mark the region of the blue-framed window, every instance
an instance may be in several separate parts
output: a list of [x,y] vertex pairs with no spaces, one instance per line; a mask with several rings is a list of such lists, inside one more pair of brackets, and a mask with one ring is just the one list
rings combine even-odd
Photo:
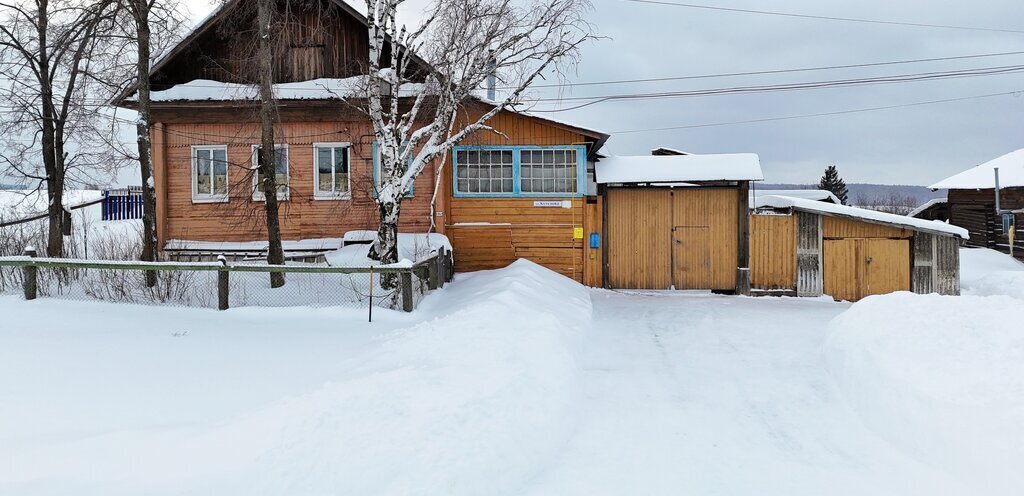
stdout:
[[525,196],[574,197],[583,196],[586,190],[586,150],[584,145],[568,145],[564,146],[458,146],[453,149],[453,188],[455,197],[521,197]]
[[[381,155],[377,140],[372,143],[373,165],[372,169],[373,181],[373,186],[372,197],[377,199],[377,193],[381,184]],[[414,195],[414,183],[409,187],[409,191],[405,196],[405,198],[412,198]],[[408,159],[407,168],[412,166],[413,161],[413,157],[411,154]]]

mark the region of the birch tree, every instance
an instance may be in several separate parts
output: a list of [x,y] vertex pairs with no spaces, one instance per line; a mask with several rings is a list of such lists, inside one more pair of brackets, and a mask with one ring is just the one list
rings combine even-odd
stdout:
[[5,101],[0,129],[7,144],[1,158],[8,173],[37,181],[38,188],[45,187],[48,201],[48,228],[46,254],[52,257],[62,256],[64,249],[63,235],[65,216],[64,192],[70,175],[77,171],[88,176],[89,168],[102,162],[90,160],[89,153],[81,151],[89,136],[97,136],[96,131],[100,126],[93,122],[105,100],[89,93],[90,84],[97,81],[105,58],[101,48],[104,32],[112,27],[113,0],[34,0],[0,2],[0,74],[8,84],[1,88],[0,99]]
[[[414,181],[432,161],[446,154],[463,139],[476,132],[497,132],[486,123],[502,111],[528,104],[526,92],[538,78],[559,74],[577,61],[581,45],[595,37],[585,17],[591,7],[588,0],[436,0],[428,9],[422,23],[413,30],[398,23],[398,9],[406,0],[366,0],[369,42],[369,79],[366,112],[372,124],[379,152],[380,174],[376,195],[379,218],[378,235],[370,250],[371,257],[385,264],[398,262],[397,235],[402,201],[410,191]],[[503,97],[489,103],[490,109],[454,127],[460,113],[493,74],[506,90]],[[384,277],[381,284],[386,288],[396,287],[396,278]]]

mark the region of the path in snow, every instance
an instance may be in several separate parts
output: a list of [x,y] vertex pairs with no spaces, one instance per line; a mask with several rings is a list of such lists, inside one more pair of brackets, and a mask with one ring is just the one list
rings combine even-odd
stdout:
[[957,486],[945,475],[912,459],[870,432],[844,402],[827,371],[821,351],[826,324],[849,306],[822,300],[758,299],[658,293],[641,295],[593,291],[594,325],[579,359],[583,371],[584,403],[579,406],[581,422],[558,463],[540,479],[533,494],[785,494],[874,494],[947,494]]

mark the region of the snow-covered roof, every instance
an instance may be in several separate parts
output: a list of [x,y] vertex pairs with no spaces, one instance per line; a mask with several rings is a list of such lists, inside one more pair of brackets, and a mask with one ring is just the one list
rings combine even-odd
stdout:
[[966,229],[943,222],[915,218],[849,206],[805,199],[781,196],[766,196],[758,198],[761,207],[780,208],[787,208],[826,215],[851,218],[867,222],[886,224],[921,231],[958,236],[964,239],[968,239],[969,235]]
[[729,154],[642,156],[613,156],[602,159],[596,163],[596,181],[601,184],[612,183],[640,183],[763,180],[759,158],[756,154],[744,153],[742,154]]
[[835,204],[842,204],[839,198],[829,191],[816,189],[784,190],[765,190],[751,189],[750,194],[750,205],[755,208],[761,205],[756,204],[763,196],[782,196],[817,201],[828,201]]
[[931,207],[940,204],[945,204],[948,202],[947,198],[934,198],[916,208],[906,215],[910,217],[915,217]]
[[[155,102],[194,101],[220,101],[259,100],[259,93],[257,85],[229,83],[200,79],[177,85],[165,90],[151,92],[151,100]],[[340,79],[324,78],[301,82],[274,84],[273,90],[276,97],[281,100],[333,100],[365,95],[367,75]],[[414,96],[423,90],[421,83],[404,83],[400,89],[400,97]],[[126,98],[131,101],[137,100],[136,94]]]
[[930,186],[931,189],[994,189],[995,185],[994,174],[994,169],[999,167],[1000,187],[1024,187],[1024,149],[1019,149],[955,175]]

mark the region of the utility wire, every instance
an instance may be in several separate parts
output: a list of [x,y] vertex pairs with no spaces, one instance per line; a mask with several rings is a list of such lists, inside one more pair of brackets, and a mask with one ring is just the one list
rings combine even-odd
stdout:
[[556,109],[530,109],[536,113],[554,113],[574,110],[609,101],[658,99],[764,93],[841,87],[904,83],[1009,74],[1024,72],[1024,65],[1018,65],[936,72],[890,75],[877,77],[790,83],[770,85],[712,88],[682,91],[647,93],[629,93],[610,95],[533,99],[532,102],[558,102],[587,101],[575,106]]
[[996,93],[938,100],[922,101],[910,103],[838,111],[765,118],[747,120],[700,124],[653,128],[624,130],[611,132],[611,134],[627,134],[662,131],[692,129],[769,122],[819,117],[851,114],[921,106],[1003,96],[1018,95],[1024,95],[1024,90],[1017,90],[1008,92]]
[[877,19],[844,17],[804,14],[796,13],[737,8],[675,2],[661,0],[623,0],[629,2],[687,8],[774,16],[833,21],[835,21],[916,27],[945,29],[1024,34],[1024,30],[1020,30],[996,28],[939,24],[912,22],[892,21]]

